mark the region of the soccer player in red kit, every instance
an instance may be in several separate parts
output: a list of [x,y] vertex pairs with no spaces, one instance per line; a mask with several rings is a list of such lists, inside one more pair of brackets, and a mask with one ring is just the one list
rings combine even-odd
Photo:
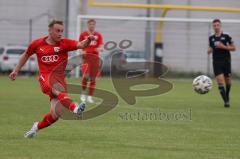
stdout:
[[[86,39],[87,37],[91,35],[94,36],[94,40],[92,40],[88,47],[84,48],[82,52],[83,52],[83,65],[82,70],[83,74],[82,81],[82,90],[81,101],[85,102],[86,101],[90,103],[94,103],[93,99],[92,98],[96,84],[96,78],[99,72],[100,63],[99,52],[103,51],[102,50],[103,42],[103,38],[101,34],[99,32],[95,31],[96,25],[96,21],[93,19],[91,19],[87,21],[87,24],[88,30],[81,33],[79,40],[81,41]],[[87,96],[86,89],[89,88],[88,94]],[[87,87],[88,83],[89,81],[89,87]]]
[[[89,36],[84,40],[80,42],[66,38],[62,38],[64,27],[62,21],[54,20],[49,24],[48,36],[43,37],[35,40],[31,42],[27,49],[21,56],[18,63],[13,71],[9,75],[10,79],[15,80],[17,76],[19,71],[29,58],[31,55],[36,54],[38,62],[39,68],[39,78],[38,78],[42,92],[46,94],[50,97],[51,107],[54,101],[58,101],[65,107],[75,114],[79,114],[84,111],[85,105],[83,102],[78,105],[71,100],[67,93],[66,89],[66,85],[65,78],[64,74],[67,63],[68,55],[66,52],[84,48],[93,40],[93,36]],[[50,109],[49,113],[45,115],[42,121],[34,123],[30,131],[26,132],[24,136],[30,138],[34,136],[37,132],[39,130],[49,126],[58,120],[59,116],[54,111],[54,109]],[[61,90],[54,87],[55,83],[60,86]]]

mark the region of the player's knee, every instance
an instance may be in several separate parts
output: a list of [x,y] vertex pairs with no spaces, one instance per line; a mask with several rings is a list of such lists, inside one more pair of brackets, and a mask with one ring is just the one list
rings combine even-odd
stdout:
[[52,93],[56,96],[58,96],[60,93],[61,92],[53,88],[52,89]]
[[89,74],[85,72],[85,74],[84,72],[82,76],[84,77],[81,79],[88,81],[89,79]]
[[225,79],[223,75],[224,74],[219,74],[221,75],[216,76],[216,80],[218,84],[224,84],[225,83]]
[[231,84],[231,77],[227,77],[226,76],[225,81],[227,84]]
[[88,82],[88,77],[83,77],[82,82]]
[[96,82],[96,77],[91,77],[89,78],[90,82]]
[[50,111],[53,118],[57,120],[59,118],[60,118],[63,112],[63,107],[61,103],[60,103],[58,99],[55,98],[51,100],[51,106]]
[[57,96],[62,92],[65,92],[65,89],[61,84],[57,83],[55,84],[53,84],[52,90],[51,90],[54,95]]
[[96,80],[95,79],[91,79],[90,81],[90,85],[95,86],[96,84]]
[[225,82],[219,81],[217,81],[218,86],[221,86],[225,84]]

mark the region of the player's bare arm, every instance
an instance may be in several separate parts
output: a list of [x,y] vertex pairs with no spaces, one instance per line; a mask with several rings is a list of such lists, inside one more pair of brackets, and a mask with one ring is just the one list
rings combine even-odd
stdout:
[[210,47],[209,46],[207,53],[210,54],[213,52],[213,49]]
[[103,45],[101,45],[95,50],[98,52],[103,52]]
[[229,44],[231,45],[227,45],[227,50],[232,51],[236,51],[236,48],[234,44]]
[[18,74],[18,73],[21,69],[25,63],[26,63],[30,56],[28,55],[26,51],[20,56],[20,58],[14,70],[10,73],[9,77],[11,80],[15,80]]
[[235,45],[234,44],[226,45],[225,45],[221,42],[220,41],[216,47],[217,48],[224,49],[230,51],[235,51],[236,49]]
[[95,36],[91,35],[89,36],[88,37],[88,38],[78,43],[77,46],[78,49],[83,49],[87,47],[91,42],[93,39],[94,41],[94,37]]

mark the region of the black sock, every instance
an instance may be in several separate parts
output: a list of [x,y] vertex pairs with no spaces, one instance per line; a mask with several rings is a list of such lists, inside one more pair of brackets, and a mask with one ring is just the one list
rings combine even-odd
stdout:
[[231,84],[226,84],[226,93],[227,101],[229,101],[229,96],[231,88]]
[[225,104],[227,102],[227,98],[224,86],[220,84],[219,84],[218,88],[219,88],[220,93]]

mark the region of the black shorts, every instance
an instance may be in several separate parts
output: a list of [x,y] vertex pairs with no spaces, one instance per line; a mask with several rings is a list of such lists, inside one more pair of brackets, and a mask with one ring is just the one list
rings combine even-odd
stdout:
[[213,64],[214,75],[217,76],[221,74],[224,74],[225,77],[230,77],[231,75],[231,62],[228,60],[224,61],[214,61]]

